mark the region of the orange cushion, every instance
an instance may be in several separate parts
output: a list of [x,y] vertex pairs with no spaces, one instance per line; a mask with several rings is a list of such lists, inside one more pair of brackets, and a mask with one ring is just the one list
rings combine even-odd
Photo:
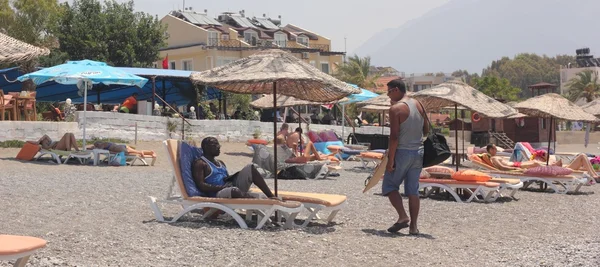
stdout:
[[27,142],[25,144],[19,152],[16,157],[16,159],[28,161],[34,160],[33,159],[40,149],[40,145]]
[[466,181],[470,182],[474,181],[483,182],[487,182],[493,178],[489,175],[478,171],[472,170],[465,170],[463,171],[459,171],[452,175],[452,179],[459,181]]
[[488,187],[497,187],[501,185],[499,183],[491,182],[468,181],[461,181],[446,179],[420,179],[419,182],[424,183],[428,183],[447,184],[451,185],[453,184],[460,185],[458,184],[465,185],[463,184],[470,185],[476,185]]
[[0,255],[13,255],[33,251],[46,246],[46,241],[42,239],[34,237],[24,236],[0,235]]
[[361,152],[360,155],[362,157],[377,159],[382,159],[384,154],[383,153],[371,152]]
[[254,144],[267,145],[268,143],[268,141],[260,139],[250,139],[246,142],[249,144]]

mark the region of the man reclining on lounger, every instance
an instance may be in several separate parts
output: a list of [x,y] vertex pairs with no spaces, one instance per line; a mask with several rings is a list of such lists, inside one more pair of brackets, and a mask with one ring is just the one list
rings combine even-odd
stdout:
[[199,159],[195,161],[192,167],[193,178],[198,189],[209,197],[226,198],[248,198],[253,197],[247,193],[253,183],[269,198],[274,198],[273,194],[266,183],[264,179],[253,164],[248,164],[240,171],[230,176],[225,165],[222,161],[216,159],[220,154],[220,145],[217,139],[213,137],[207,137],[202,140],[201,145],[204,155]]
[[75,148],[75,151],[79,151],[76,140],[73,133],[65,133],[62,138],[58,141],[53,141],[49,136],[45,135],[38,140],[37,144],[41,145],[42,149],[49,150],[53,150],[70,151]]
[[127,145],[121,144],[116,144],[111,142],[107,142],[97,141],[97,143],[96,141],[91,149],[102,149],[107,150],[114,154],[118,153],[123,152],[127,155],[137,155],[141,157],[147,156],[156,157],[156,153],[153,151],[146,150],[142,150],[138,151]]

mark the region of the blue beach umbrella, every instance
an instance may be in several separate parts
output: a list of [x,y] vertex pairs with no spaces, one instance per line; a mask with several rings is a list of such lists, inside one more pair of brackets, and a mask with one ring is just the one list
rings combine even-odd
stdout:
[[86,120],[87,98],[87,90],[91,89],[93,84],[118,85],[125,85],[142,87],[147,83],[147,79],[137,76],[116,68],[107,65],[107,63],[88,60],[83,60],[79,61],[68,61],[67,63],[43,69],[32,73],[26,74],[17,78],[21,82],[30,79],[37,85],[52,81],[62,84],[69,85],[76,84],[79,90],[83,92],[84,101],[83,124],[83,148],[85,151],[86,141]]
[[361,93],[349,95],[339,103],[342,105],[342,138],[344,138],[345,130],[345,105],[364,101],[365,101],[376,97],[380,95],[365,89],[360,88],[356,85],[352,84],[348,84],[353,87],[361,89]]

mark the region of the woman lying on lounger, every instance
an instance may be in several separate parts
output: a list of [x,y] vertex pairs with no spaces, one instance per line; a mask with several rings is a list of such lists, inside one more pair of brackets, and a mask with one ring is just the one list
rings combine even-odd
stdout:
[[49,136],[45,135],[39,139],[38,144],[41,145],[42,149],[49,150],[53,150],[70,151],[75,148],[75,151],[79,151],[76,140],[73,133],[65,133],[62,138],[58,141],[53,141]]
[[123,152],[127,155],[132,155],[147,156],[156,157],[156,153],[154,151],[144,150],[138,151],[127,145],[108,142],[106,142],[98,141],[94,143],[94,147],[92,148],[108,150],[112,153],[116,153]]
[[[501,170],[512,170],[527,169],[536,167],[541,166],[545,166],[545,162],[541,162],[533,160],[531,161],[517,162],[513,162],[506,159],[502,157],[496,156],[496,149],[495,145],[488,145],[487,150],[488,151],[487,155],[490,156],[489,161],[485,161],[486,155],[476,155],[481,158],[483,162],[491,166]],[[574,170],[582,170],[588,172],[593,178],[598,179],[599,175],[594,171],[593,167],[585,154],[579,154],[571,163],[564,167]],[[552,163],[549,165],[555,166],[559,166],[563,167],[562,159],[558,161]]]

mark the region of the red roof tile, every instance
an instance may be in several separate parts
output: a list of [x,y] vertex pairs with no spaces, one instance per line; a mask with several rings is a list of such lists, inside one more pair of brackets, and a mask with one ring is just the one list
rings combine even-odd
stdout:
[[385,77],[379,77],[376,81],[376,87],[374,88],[368,88],[372,91],[376,93],[387,93],[387,83],[395,79],[398,79],[402,77],[396,76],[387,76]]

